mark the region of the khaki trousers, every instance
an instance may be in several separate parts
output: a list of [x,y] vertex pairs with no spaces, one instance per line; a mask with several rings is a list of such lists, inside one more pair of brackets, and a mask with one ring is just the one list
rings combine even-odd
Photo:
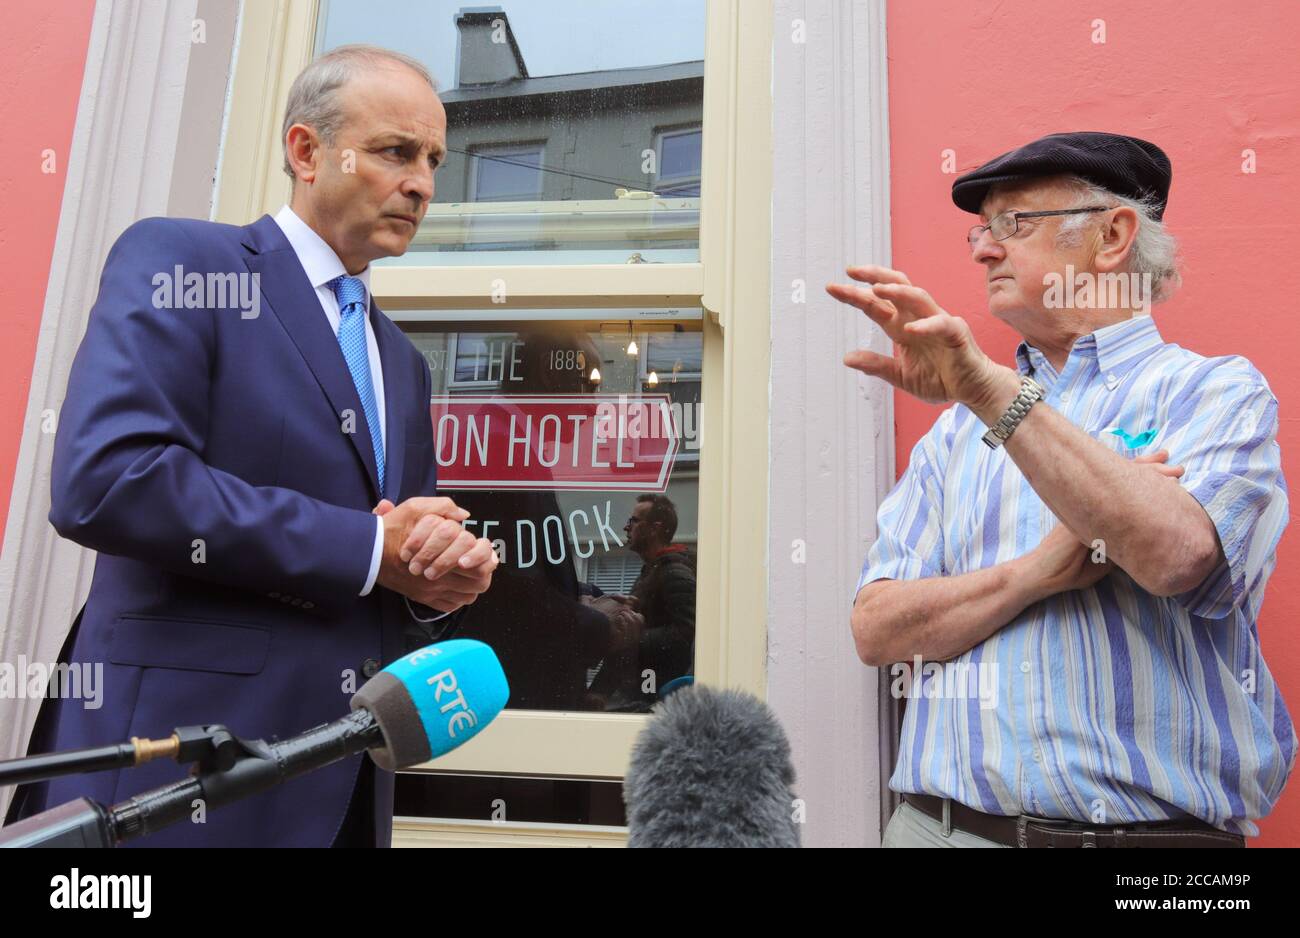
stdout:
[[938,847],[943,848],[961,847],[1012,848],[953,828],[945,835],[942,822],[933,819],[904,802],[895,811],[886,827],[881,846],[888,848]]

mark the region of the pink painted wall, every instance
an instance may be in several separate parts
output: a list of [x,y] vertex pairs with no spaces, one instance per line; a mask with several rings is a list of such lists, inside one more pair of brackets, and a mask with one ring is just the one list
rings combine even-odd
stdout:
[[[1164,338],[1204,355],[1243,354],[1264,373],[1280,402],[1280,440],[1294,507],[1300,497],[1300,371],[1293,367],[1300,333],[1295,297],[1300,295],[1300,60],[1294,39],[1300,32],[1300,3],[1223,4],[1210,0],[1151,0],[1137,5],[1119,0],[1008,0],[1002,3],[972,3],[967,0],[890,0],[887,12],[894,265],[932,293],[947,310],[968,318],[983,349],[998,361],[1012,366],[1018,335],[986,313],[982,270],[972,262],[962,239],[973,218],[954,207],[949,196],[954,176],[942,173],[942,150],[954,149],[959,174],[1038,136],[1066,130],[1102,130],[1127,133],[1158,143],[1173,160],[1173,185],[1166,220],[1185,248],[1184,287],[1169,303],[1155,307],[1153,314]],[[1282,540],[1258,627],[1267,662],[1279,681],[1294,720],[1300,715],[1300,527],[1292,523]],[[1271,816],[1262,821],[1258,846],[1300,846],[1300,784],[1294,776]],[[904,469],[912,447],[941,410],[896,396],[898,470]],[[1242,174],[1242,150],[1256,150],[1258,173]],[[1093,19],[1105,20],[1106,43],[1093,43]]]
[[[66,176],[68,158],[86,58],[94,5],[90,0],[41,4],[33,1],[5,6],[5,27],[0,33],[0,61],[4,61],[4,90],[0,97],[0,311],[0,443],[0,533],[4,529],[22,434],[34,357]],[[43,172],[44,150],[54,151],[53,173]]]

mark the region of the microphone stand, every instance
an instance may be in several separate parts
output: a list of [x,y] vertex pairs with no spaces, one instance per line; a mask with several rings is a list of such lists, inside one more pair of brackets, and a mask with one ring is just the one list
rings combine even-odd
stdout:
[[[291,778],[384,742],[380,727],[369,710],[359,709],[331,724],[322,725],[286,741],[269,744],[260,739],[247,741],[235,736],[222,724],[179,728],[175,732],[177,762],[196,762],[190,777],[132,797],[109,808],[83,797],[0,829],[0,847],[67,846],[110,847],[151,833],[184,819],[201,801],[206,811],[265,790]],[[70,757],[51,774],[49,757],[34,757],[48,774],[33,776],[37,779],[77,771],[69,766],[81,759],[98,759],[113,746],[53,755]]]

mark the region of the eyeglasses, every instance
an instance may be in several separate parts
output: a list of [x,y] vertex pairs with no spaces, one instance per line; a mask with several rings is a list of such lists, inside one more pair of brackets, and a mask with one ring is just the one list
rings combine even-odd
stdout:
[[1059,210],[1024,212],[1005,212],[993,217],[987,225],[978,225],[971,228],[968,233],[968,244],[973,249],[985,230],[990,231],[994,240],[1000,241],[1009,238],[1018,231],[1018,219],[1096,212],[1109,210],[1107,206],[1095,206],[1093,207]]

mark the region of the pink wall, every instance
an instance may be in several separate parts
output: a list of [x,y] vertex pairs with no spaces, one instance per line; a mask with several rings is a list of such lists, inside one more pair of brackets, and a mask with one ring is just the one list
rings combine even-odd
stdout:
[[[1185,286],[1173,302],[1155,310],[1165,338],[1207,355],[1243,354],[1263,371],[1281,402],[1281,439],[1296,501],[1300,488],[1291,457],[1300,441],[1300,373],[1286,368],[1300,339],[1300,317],[1291,308],[1300,292],[1300,268],[1291,260],[1300,244],[1300,178],[1293,170],[1300,165],[1300,61],[1292,39],[1300,30],[1300,4],[1225,6],[1210,0],[1149,0],[1138,9],[1116,0],[1096,0],[1082,8],[1071,0],[1012,0],[996,5],[957,0],[891,0],[888,8],[893,230],[895,264],[972,323],[982,347],[1009,365],[1017,336],[982,312],[982,281],[960,240],[969,220],[948,198],[952,177],[941,172],[941,152],[953,148],[959,172],[1041,134],[1070,129],[1103,129],[1134,134],[1158,142],[1174,160],[1174,184],[1167,219],[1185,247]],[[6,88],[0,99],[0,306],[0,493],[0,531],[5,524],[94,7],[90,1],[8,7],[0,52],[6,64]],[[1300,618],[1300,535],[1293,525],[1284,536],[1259,627],[1268,661],[1281,683],[1294,717],[1300,719],[1300,643],[1289,626]],[[1300,845],[1300,786],[1293,782],[1263,829],[1258,845]],[[939,411],[901,396],[896,403],[900,472],[913,445]],[[1245,147],[1257,151],[1258,174],[1240,172]],[[41,173],[42,150],[55,150],[57,172]],[[1091,42],[1095,17],[1106,22],[1106,44]]]
[[[68,158],[85,63],[94,6],[90,0],[45,4],[29,2],[5,7],[5,28],[0,33],[0,60],[5,62],[5,86],[0,101],[0,288],[0,407],[0,533],[4,529],[22,434],[35,351],[66,176]],[[54,150],[54,173],[42,172],[45,149]]]
[[[1280,402],[1280,438],[1294,506],[1300,498],[1300,373],[1293,365],[1300,338],[1300,267],[1294,259],[1300,246],[1300,61],[1294,38],[1300,30],[1300,3],[1226,5],[1210,0],[1151,0],[1139,5],[1111,0],[1021,0],[974,4],[966,0],[889,0],[888,19],[894,265],[932,293],[947,310],[968,318],[982,347],[995,359],[1011,366],[1019,336],[986,313],[982,275],[962,243],[972,218],[954,207],[949,196],[954,176],[942,173],[942,150],[955,149],[958,173],[1039,136],[1068,129],[1125,132],[1158,143],[1173,160],[1173,185],[1166,220],[1185,248],[1184,287],[1169,303],[1155,307],[1154,317],[1165,338],[1204,355],[1243,354],[1263,372]],[[1266,660],[1279,681],[1293,718],[1300,722],[1300,640],[1293,626],[1300,615],[1300,531],[1293,523],[1282,539],[1259,625]],[[1294,777],[1253,845],[1300,846],[1300,784]],[[897,394],[897,460],[900,474],[913,446],[941,410]],[[1258,173],[1242,174],[1242,150],[1256,150]],[[1094,44],[1092,21],[1105,20],[1106,44]]]

